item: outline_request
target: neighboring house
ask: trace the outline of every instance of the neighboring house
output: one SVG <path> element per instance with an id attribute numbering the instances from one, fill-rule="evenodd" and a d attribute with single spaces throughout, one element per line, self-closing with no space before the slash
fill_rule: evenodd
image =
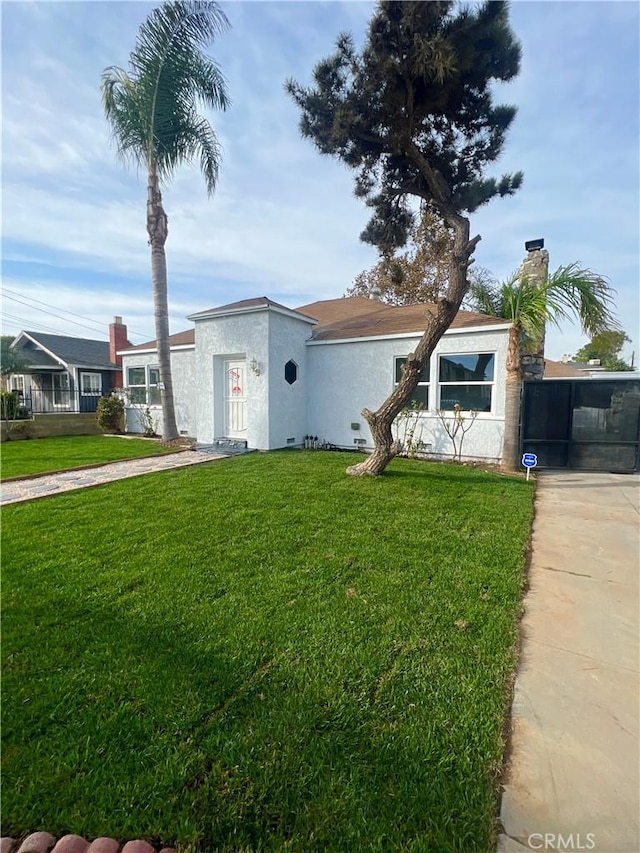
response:
<path id="1" fill-rule="evenodd" d="M 400 375 L 402 362 L 415 348 L 424 330 L 424 320 L 428 305 L 390 306 L 373 299 L 354 297 L 320 301 L 293 310 L 261 296 L 190 315 L 194 328 L 170 338 L 174 393 L 178 430 L 206 446 L 224 438 L 244 442 L 251 448 L 263 450 L 302 445 L 307 435 L 341 448 L 372 447 L 372 437 L 360 410 L 377 408 L 391 392 Z M 461 310 L 438 344 L 414 394 L 415 403 L 424 407 L 419 428 L 426 452 L 435 457 L 449 457 L 453 449 L 437 410 L 452 413 L 455 402 L 478 415 L 465 439 L 465 457 L 498 462 L 502 451 L 506 367 L 509 321 Z M 162 431 L 156 342 L 152 342 L 121 350 L 125 386 L 128 390 L 127 422 L 129 431 L 141 432 L 140 408 L 149 405 L 158 432 Z"/>
<path id="2" fill-rule="evenodd" d="M 29 331 L 20 331 L 10 346 L 19 353 L 25 366 L 22 373 L 9 377 L 9 389 L 19 396 L 22 406 L 32 414 L 75 412 L 95 412 L 100 396 L 108 394 L 115 388 L 122 386 L 121 357 L 116 353 L 128 345 L 127 330 L 120 317 L 115 317 L 109 328 L 109 342 Z"/>
<path id="3" fill-rule="evenodd" d="M 584 377 L 583 373 L 574 367 L 565 362 L 560 362 L 551 360 L 545 358 L 544 367 L 544 379 L 572 378 L 571 379 Z"/>

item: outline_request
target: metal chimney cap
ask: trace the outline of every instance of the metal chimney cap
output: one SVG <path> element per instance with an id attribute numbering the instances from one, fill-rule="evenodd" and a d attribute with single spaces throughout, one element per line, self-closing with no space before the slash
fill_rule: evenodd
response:
<path id="1" fill-rule="evenodd" d="M 537 250 L 544 248 L 544 239 L 542 238 L 528 241 L 525 242 L 525 248 L 528 253 L 532 251 Z"/>

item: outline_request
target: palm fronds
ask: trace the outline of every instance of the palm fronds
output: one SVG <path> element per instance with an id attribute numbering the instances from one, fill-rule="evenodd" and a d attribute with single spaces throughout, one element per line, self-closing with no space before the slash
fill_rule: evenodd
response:
<path id="1" fill-rule="evenodd" d="M 224 110 L 230 105 L 225 79 L 216 63 L 202 53 L 202 49 L 228 26 L 228 20 L 216 2 L 192 0 L 173 0 L 154 10 L 140 28 L 134 51 L 130 54 L 129 71 L 114 67 L 106 68 L 102 78 L 102 94 L 105 113 L 111 124 L 120 156 L 154 171 L 162 182 L 167 182 L 178 164 L 195 159 L 199 161 L 209 193 L 213 192 L 217 180 L 220 149 L 213 128 L 197 111 L 200 106 Z"/>
<path id="2" fill-rule="evenodd" d="M 469 291 L 470 303 L 474 310 L 494 316 L 510 320 L 521 329 L 527 339 L 536 341 L 541 338 L 548 323 L 558 326 L 565 320 L 577 320 L 585 333 L 592 336 L 606 329 L 618 329 L 619 325 L 613 313 L 615 292 L 610 286 L 606 278 L 575 263 L 560 267 L 541 284 L 517 272 L 500 285 L 487 282 L 471 283 Z"/>

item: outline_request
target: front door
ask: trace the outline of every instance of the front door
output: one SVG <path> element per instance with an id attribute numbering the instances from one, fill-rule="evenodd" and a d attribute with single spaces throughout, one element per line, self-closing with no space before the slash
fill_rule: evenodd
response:
<path id="1" fill-rule="evenodd" d="M 246 369 L 246 360 L 227 360 L 224 365 L 225 381 L 225 437 L 236 439 L 246 439 L 247 425 Z"/>

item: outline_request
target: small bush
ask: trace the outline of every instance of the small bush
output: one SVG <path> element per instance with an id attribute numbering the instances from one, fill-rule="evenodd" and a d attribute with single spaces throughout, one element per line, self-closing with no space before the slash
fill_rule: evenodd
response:
<path id="1" fill-rule="evenodd" d="M 103 430 L 110 433 L 119 434 L 124 431 L 124 405 L 120 398 L 113 396 L 106 396 L 99 399 L 96 412 L 98 426 Z"/>
<path id="2" fill-rule="evenodd" d="M 2 420 L 14 420 L 19 416 L 20 401 L 17 395 L 11 392 L 5 391 L 0 391 L 0 414 Z"/>

